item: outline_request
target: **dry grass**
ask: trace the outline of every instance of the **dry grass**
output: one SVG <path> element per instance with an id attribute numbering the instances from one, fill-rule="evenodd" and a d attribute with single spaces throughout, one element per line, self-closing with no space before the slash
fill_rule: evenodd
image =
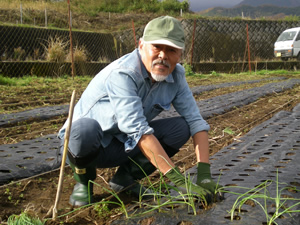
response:
<path id="1" fill-rule="evenodd" d="M 66 58 L 66 48 L 68 45 L 68 41 L 64 41 L 62 38 L 58 37 L 52 38 L 54 37 L 50 37 L 48 41 L 48 46 L 44 46 L 46 54 L 46 61 L 55 62 L 64 62 Z"/>
<path id="2" fill-rule="evenodd" d="M 50 9 L 59 12 L 64 12 L 64 14 L 67 10 L 67 1 L 58 2 L 54 2 L 42 0 L 35 0 L 37 1 L 31 0 L 21 0 L 23 1 L 17 0 L 0 0 L 0 3 L 1 9 L 8 9 L 13 10 L 20 9 L 21 5 L 23 10 L 32 10 L 43 11 L 46 9 Z"/>
<path id="3" fill-rule="evenodd" d="M 73 51 L 74 62 L 86 62 L 88 58 L 88 53 L 84 46 L 80 47 L 76 46 Z M 67 56 L 66 59 L 67 62 L 71 62 L 71 53 L 70 50 Z"/>

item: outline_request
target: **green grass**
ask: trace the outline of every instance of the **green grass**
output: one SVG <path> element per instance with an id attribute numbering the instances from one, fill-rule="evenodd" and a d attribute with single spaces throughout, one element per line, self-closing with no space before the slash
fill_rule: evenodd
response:
<path id="1" fill-rule="evenodd" d="M 2 76 L 1 74 L 0 77 L 0 85 L 13 86 L 15 86 L 17 82 L 16 83 L 15 79 Z"/>
<path id="2" fill-rule="evenodd" d="M 19 215 L 16 215 L 14 214 L 9 217 L 7 223 L 9 225 L 44 225 L 45 223 L 45 222 L 40 220 L 40 219 L 34 217 L 25 212 L 23 212 Z"/>
<path id="3" fill-rule="evenodd" d="M 88 82 L 93 78 L 89 76 L 76 76 L 73 81 L 71 76 L 66 75 L 59 77 L 38 77 L 34 75 L 32 76 L 28 75 L 20 77 L 10 77 L 4 76 L 0 74 L 0 85 L 7 86 L 26 86 L 39 85 L 56 84 L 65 83 L 66 81 L 73 82 L 71 81 L 78 82 Z"/>
<path id="4" fill-rule="evenodd" d="M 33 82 L 33 80 L 38 80 L 41 79 L 35 76 L 31 76 L 15 77 L 6 77 L 0 74 L 0 85 L 7 86 L 26 86 Z"/>

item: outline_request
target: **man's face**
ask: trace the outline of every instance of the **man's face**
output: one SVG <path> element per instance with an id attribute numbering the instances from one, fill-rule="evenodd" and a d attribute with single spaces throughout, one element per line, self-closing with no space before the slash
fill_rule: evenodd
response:
<path id="1" fill-rule="evenodd" d="M 141 39 L 139 43 L 139 48 L 141 55 L 142 62 L 143 62 L 147 70 L 151 75 L 151 78 L 155 81 L 161 81 L 166 79 L 169 74 L 173 71 L 176 65 L 180 60 L 181 55 L 183 50 L 166 45 L 156 44 L 151 44 L 145 43 Z"/>

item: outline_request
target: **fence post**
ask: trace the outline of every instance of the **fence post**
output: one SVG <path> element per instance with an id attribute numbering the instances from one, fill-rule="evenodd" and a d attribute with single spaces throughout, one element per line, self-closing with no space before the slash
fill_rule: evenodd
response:
<path id="1" fill-rule="evenodd" d="M 45 27 L 47 27 L 47 8 L 45 8 Z"/>
<path id="2" fill-rule="evenodd" d="M 133 18 L 132 20 L 132 25 L 134 38 L 135 44 L 135 48 L 137 48 L 137 43 L 135 30 Z"/>
<path id="3" fill-rule="evenodd" d="M 70 20 L 70 25 L 72 28 L 72 11 L 70 11 L 70 17 L 69 22 Z"/>
<path id="4" fill-rule="evenodd" d="M 71 21 L 71 17 L 70 4 L 70 0 L 68 0 L 68 9 L 69 25 L 69 30 L 70 42 L 70 46 L 71 62 L 71 69 L 72 77 L 74 80 L 74 75 L 75 71 L 74 66 L 74 62 L 73 49 L 72 36 Z"/>
<path id="5" fill-rule="evenodd" d="M 20 3 L 20 21 L 21 25 L 23 22 L 23 18 L 22 7 L 22 3 Z"/>
<path id="6" fill-rule="evenodd" d="M 250 53 L 250 49 L 249 38 L 248 25 L 247 23 L 246 29 L 247 27 L 246 31 L 247 29 L 247 39 L 248 53 L 248 58 L 249 70 L 251 74 L 251 66 Z"/>
<path id="7" fill-rule="evenodd" d="M 190 65 L 192 65 L 193 61 L 193 56 L 194 42 L 195 37 L 196 23 L 196 19 L 194 19 L 194 25 L 193 32 L 192 45 L 191 52 Z"/>

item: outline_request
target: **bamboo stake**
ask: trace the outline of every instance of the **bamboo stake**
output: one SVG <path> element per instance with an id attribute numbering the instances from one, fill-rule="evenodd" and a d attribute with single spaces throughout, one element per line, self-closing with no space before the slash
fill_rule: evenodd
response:
<path id="1" fill-rule="evenodd" d="M 73 115 L 74 107 L 76 92 L 74 89 L 73 91 L 70 104 L 69 113 L 68 124 L 66 128 L 66 131 L 64 141 L 64 146 L 62 159 L 60 171 L 58 186 L 55 202 L 54 206 L 53 207 L 53 212 L 52 219 L 55 220 L 56 220 L 57 216 L 57 206 L 59 202 L 60 198 L 60 194 L 62 189 L 63 180 L 65 163 L 66 162 L 67 152 L 71 127 Z"/>

